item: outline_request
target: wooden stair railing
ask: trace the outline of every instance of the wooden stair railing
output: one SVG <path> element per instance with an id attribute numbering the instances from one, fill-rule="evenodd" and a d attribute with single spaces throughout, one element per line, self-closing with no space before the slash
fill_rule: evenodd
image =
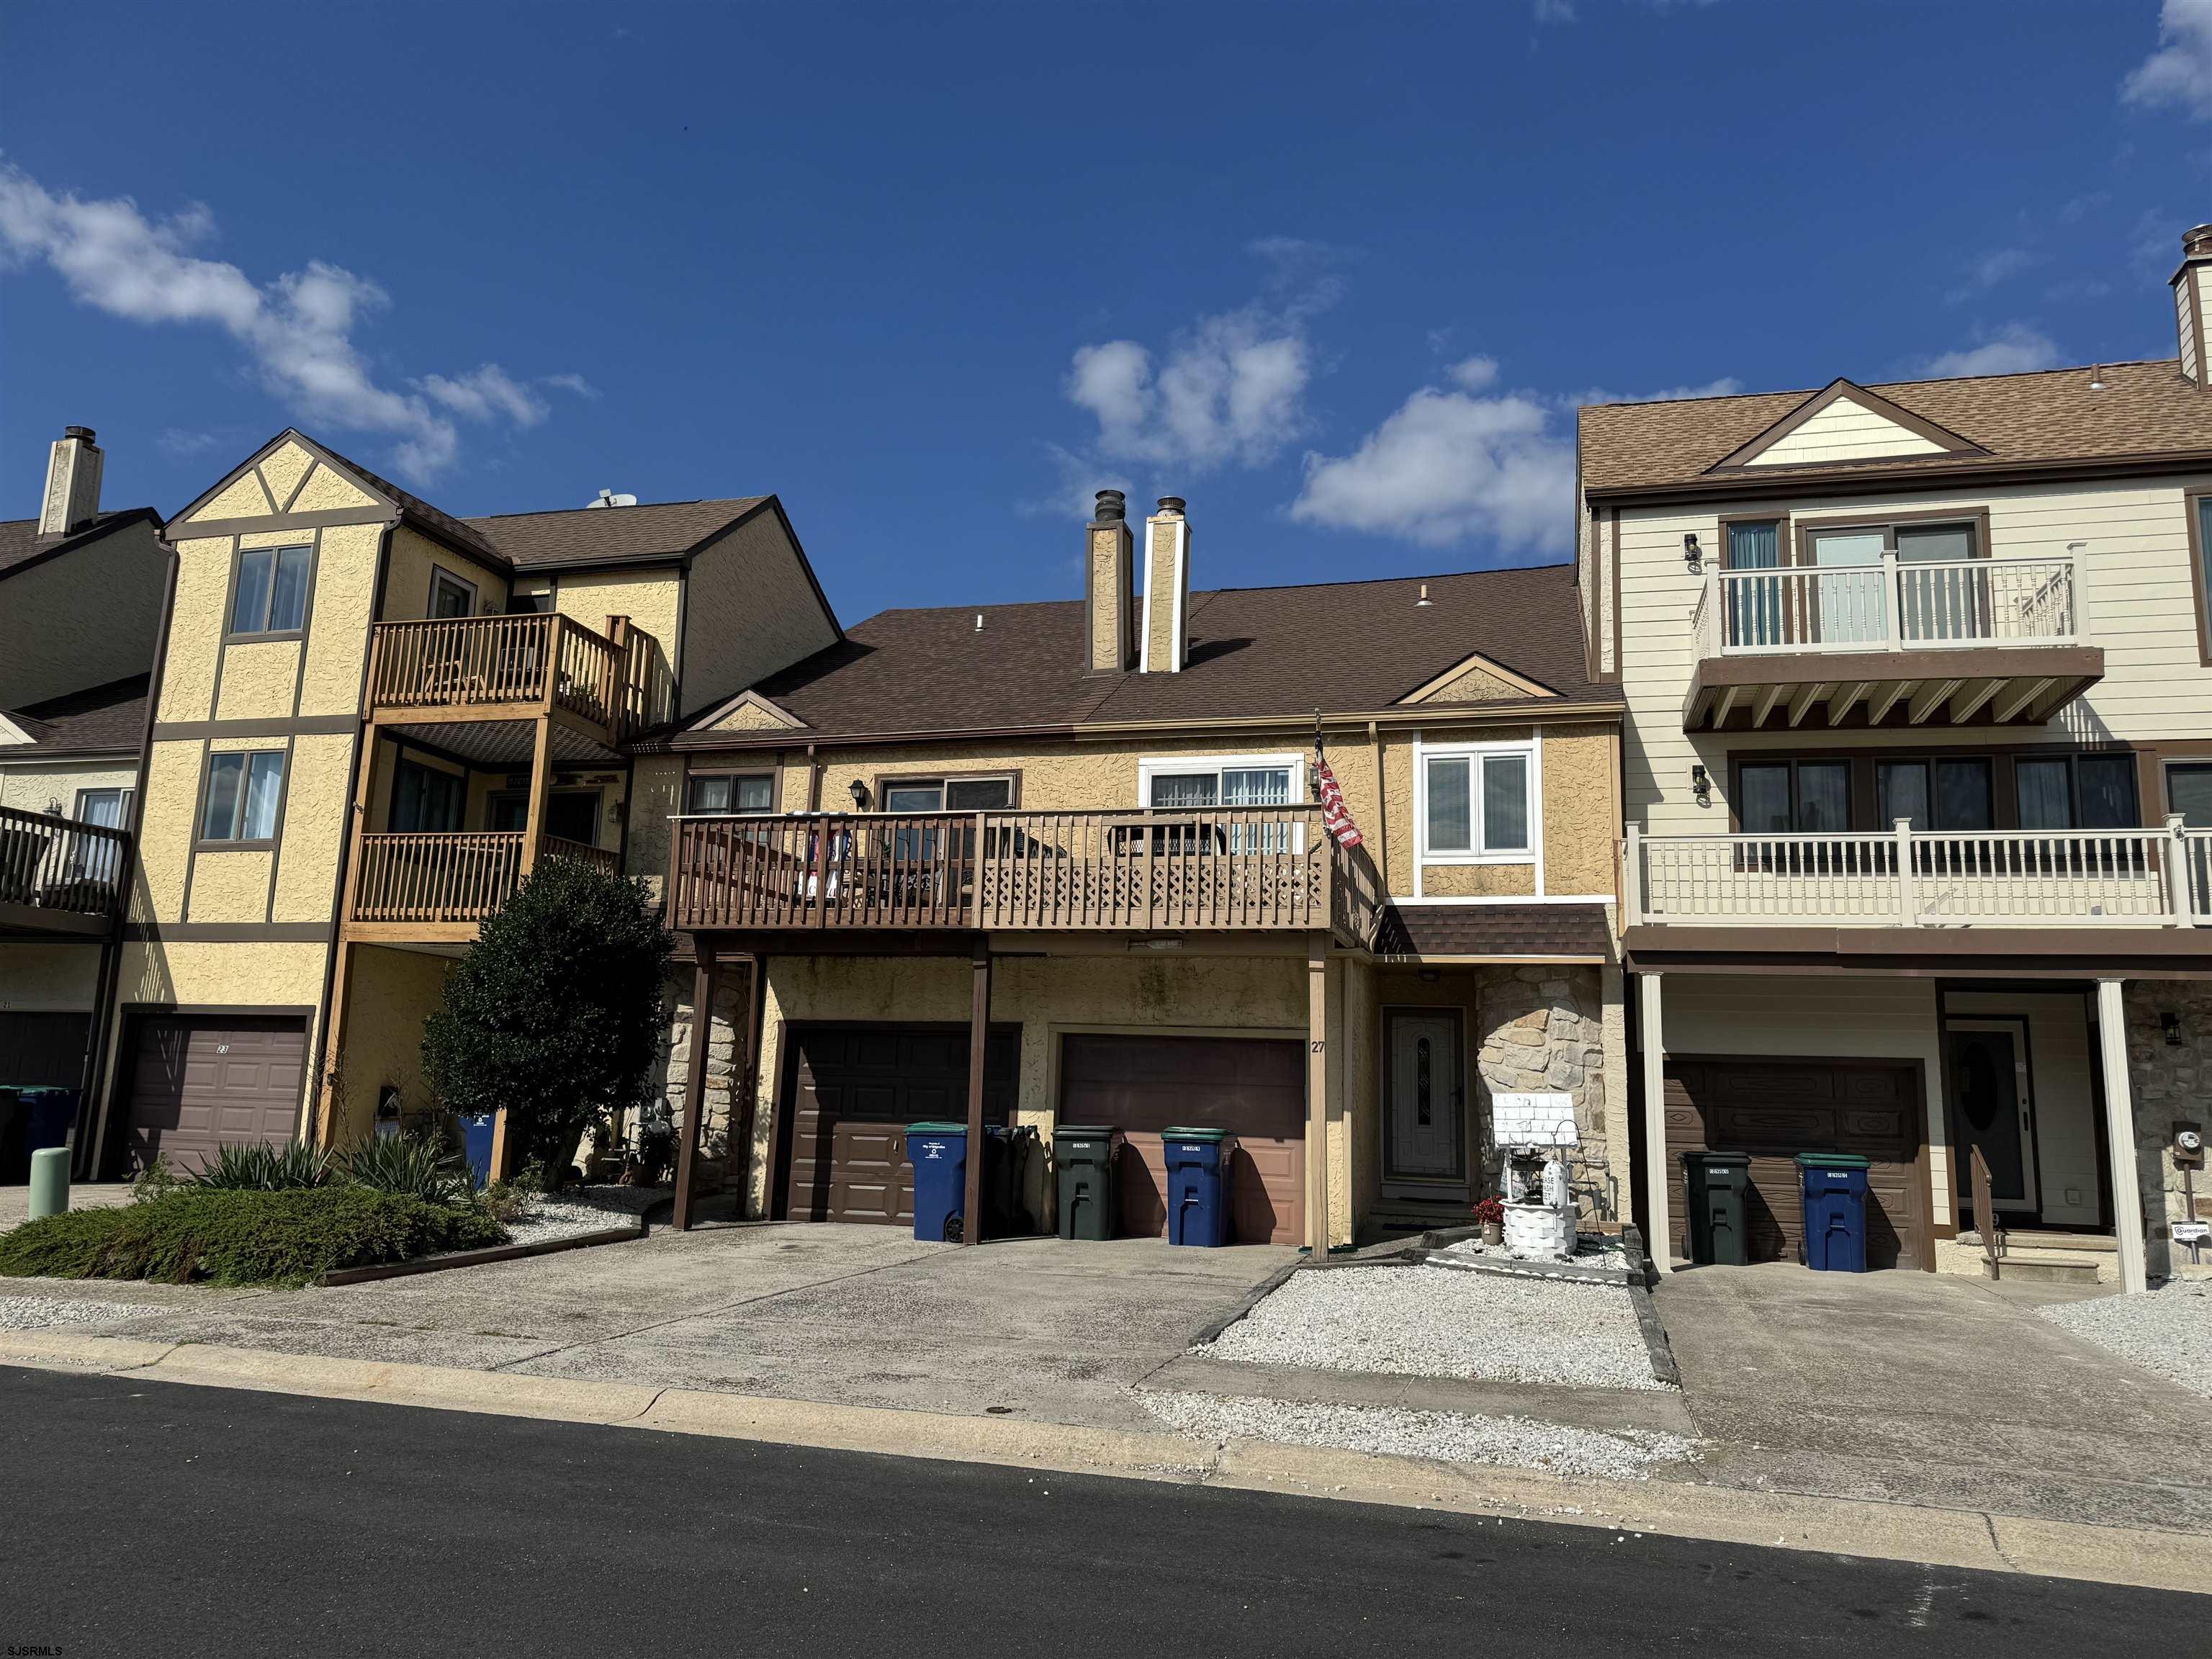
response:
<path id="1" fill-rule="evenodd" d="M 1989 1276 L 1993 1281 L 1999 1279 L 2004 1246 L 2002 1233 L 1996 1222 L 1990 1172 L 1981 1147 L 1978 1144 L 1970 1148 L 1970 1170 L 1976 1222 L 1985 1257 Z"/>

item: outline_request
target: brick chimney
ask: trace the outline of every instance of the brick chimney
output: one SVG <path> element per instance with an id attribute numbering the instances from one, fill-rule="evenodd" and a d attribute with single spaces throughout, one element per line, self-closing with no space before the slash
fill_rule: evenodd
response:
<path id="1" fill-rule="evenodd" d="M 2208 319 L 2208 309 L 2212 309 L 2212 224 L 2201 224 L 2184 233 L 2183 261 L 2172 279 L 2179 343 L 2180 367 L 2184 375 L 2202 387 L 2212 383 L 2212 354 L 2208 354 L 2208 335 L 2212 335 L 2212 319 Z"/>
<path id="2" fill-rule="evenodd" d="M 1190 532 L 1182 497 L 1160 497 L 1158 512 L 1147 520 L 1145 613 L 1139 667 L 1143 672 L 1178 672 L 1186 665 L 1188 598 L 1188 559 Z"/>
<path id="3" fill-rule="evenodd" d="M 52 447 L 38 532 L 42 536 L 64 536 L 74 532 L 98 516 L 103 453 L 96 444 L 92 428 L 70 425 Z"/>
<path id="4" fill-rule="evenodd" d="M 1086 672 L 1126 672 L 1136 661 L 1136 619 L 1132 534 L 1126 520 L 1126 499 L 1122 490 L 1105 489 L 1097 492 L 1095 516 L 1086 529 Z"/>

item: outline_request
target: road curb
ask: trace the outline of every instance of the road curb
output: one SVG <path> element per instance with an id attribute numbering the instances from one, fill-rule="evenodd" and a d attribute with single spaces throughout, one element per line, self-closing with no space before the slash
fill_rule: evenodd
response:
<path id="1" fill-rule="evenodd" d="M 648 1236 L 648 1224 L 642 1213 L 632 1222 L 590 1232 L 519 1244 L 512 1243 L 325 1272 L 312 1282 L 320 1287 L 335 1287 L 530 1258 L 605 1244 L 633 1242 Z"/>
<path id="2" fill-rule="evenodd" d="M 1857 1500 L 1759 1492 L 1666 1480 L 1607 1481 L 1337 1449 L 1233 1439 L 1222 1445 L 1170 1433 L 1106 1430 L 1012 1419 L 939 1414 L 603 1382 L 51 1332 L 0 1333 L 0 1364 L 644 1430 L 850 1451 L 1211 1486 L 1692 1539 L 2206 1594 L 2212 1584 L 2212 1537 L 2150 1528 L 2121 1528 Z"/>

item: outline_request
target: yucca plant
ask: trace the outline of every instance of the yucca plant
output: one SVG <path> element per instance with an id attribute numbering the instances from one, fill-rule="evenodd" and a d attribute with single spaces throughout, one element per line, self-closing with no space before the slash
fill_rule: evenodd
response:
<path id="1" fill-rule="evenodd" d="M 354 1184 L 378 1192 L 416 1197 L 431 1204 L 455 1205 L 465 1202 L 472 1188 L 470 1172 L 464 1158 L 436 1141 L 410 1135 L 373 1138 L 354 1149 L 345 1158 L 344 1175 Z"/>
<path id="2" fill-rule="evenodd" d="M 295 1141 L 279 1147 L 264 1145 L 222 1145 L 202 1168 L 186 1176 L 189 1185 L 216 1189 L 273 1191 L 310 1189 L 332 1184 L 340 1176 L 335 1158 L 326 1150 Z"/>

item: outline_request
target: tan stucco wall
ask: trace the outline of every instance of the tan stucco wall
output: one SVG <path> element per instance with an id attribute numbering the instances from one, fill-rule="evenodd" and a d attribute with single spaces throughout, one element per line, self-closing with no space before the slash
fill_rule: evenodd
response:
<path id="1" fill-rule="evenodd" d="M 378 620 L 392 621 L 424 618 L 429 615 L 433 567 L 440 567 L 477 589 L 477 614 L 495 613 L 506 610 L 507 580 L 505 575 L 403 525 L 392 529 L 388 567 Z"/>
<path id="2" fill-rule="evenodd" d="M 779 719 L 767 709 L 754 702 L 740 703 L 713 723 L 709 729 L 718 731 L 749 731 L 768 729 L 792 729 L 788 721 Z"/>
<path id="3" fill-rule="evenodd" d="M 233 538 L 184 539 L 177 544 L 179 570 L 157 716 L 164 723 L 212 718 L 216 662 L 226 623 Z"/>
<path id="4" fill-rule="evenodd" d="M 684 672 L 682 695 L 686 711 L 696 711 L 747 688 L 777 670 L 834 642 L 836 635 L 801 565 L 799 556 L 775 513 L 763 511 L 700 553 L 693 559 L 683 605 L 684 636 L 679 651 L 672 635 L 634 611 L 632 620 L 656 633 Z"/>
<path id="5" fill-rule="evenodd" d="M 60 556 L 19 569 L 0 584 L 0 617 L 5 617 L 5 650 L 0 652 L 0 708 L 14 708 L 147 672 L 151 665 L 167 569 L 151 523 L 125 526 Z"/>
<path id="6" fill-rule="evenodd" d="M 287 784 L 287 804 L 276 884 L 274 920 L 280 922 L 321 921 L 332 915 L 339 856 L 349 822 L 355 738 L 348 734 L 302 735 L 295 738 Z"/>
<path id="7" fill-rule="evenodd" d="M 1529 695 L 1525 690 L 1509 682 L 1477 663 L 1421 696 L 1405 699 L 1408 702 L 1449 702 L 1503 700 L 1524 697 Z"/>
<path id="8" fill-rule="evenodd" d="M 90 1010 L 97 988 L 100 944 L 8 943 L 0 945 L 0 1011 L 24 1012 Z"/>
<path id="9" fill-rule="evenodd" d="M 129 762 L 106 760 L 72 763 L 54 761 L 9 763 L 7 748 L 0 747 L 0 806 L 43 814 L 58 801 L 63 817 L 75 817 L 80 791 L 135 787 L 137 775 L 135 757 Z"/>
<path id="10" fill-rule="evenodd" d="M 665 884 L 670 848 L 670 817 L 680 811 L 684 761 L 680 756 L 642 756 L 634 763 L 630 787 L 632 793 L 625 873 L 645 878 L 656 896 Z"/>
<path id="11" fill-rule="evenodd" d="M 1023 1025 L 1018 1118 L 1048 1137 L 1056 1107 L 1058 1038 L 1066 1030 L 1119 1029 L 1216 1034 L 1237 1032 L 1303 1038 L 1307 1028 L 1307 965 L 1304 957 L 1103 957 L 1001 959 L 994 968 L 991 1019 Z M 757 1214 L 766 1203 L 776 1091 L 782 1063 L 778 1026 L 784 1020 L 966 1021 L 969 1017 L 973 975 L 967 963 L 941 959 L 793 957 L 771 959 L 754 1141 L 750 1202 Z M 1342 1121 L 1347 1104 L 1357 1097 L 1350 1074 L 1338 1073 L 1330 1150 L 1331 1223 L 1339 1242 L 1350 1242 L 1358 1127 Z M 1329 1048 L 1343 1055 L 1340 1026 Z"/>
<path id="12" fill-rule="evenodd" d="M 343 1146 L 370 1133 L 378 1095 L 386 1085 L 401 1088 L 403 1116 L 435 1109 L 439 1101 L 422 1079 L 421 1050 L 423 1022 L 440 1004 L 452 959 L 420 952 L 356 945 L 348 974 L 343 1049 L 329 1061 L 341 1080 L 334 1102 L 331 1140 Z"/>
<path id="13" fill-rule="evenodd" d="M 287 508 L 301 484 L 316 464 L 312 455 L 299 444 L 287 442 L 264 457 L 258 467 L 272 502 L 280 512 Z"/>
<path id="14" fill-rule="evenodd" d="M 327 466 L 318 465 L 291 502 L 289 510 L 295 513 L 332 511 L 374 506 L 374 499 Z"/>
<path id="15" fill-rule="evenodd" d="M 300 713 L 304 716 L 344 714 L 359 709 L 382 526 L 369 525 L 329 527 L 319 532 L 316 580 L 305 662 L 299 694 Z"/>
<path id="16" fill-rule="evenodd" d="M 295 640 L 234 642 L 225 648 L 215 718 L 224 720 L 275 720 L 289 718 L 302 653 L 301 641 Z"/>
<path id="17" fill-rule="evenodd" d="M 1601 730 L 1565 730 L 1544 734 L 1541 753 L 1545 891 L 1554 895 L 1612 896 L 1616 890 L 1614 849 L 1620 826 L 1613 732 Z"/>
<path id="18" fill-rule="evenodd" d="M 681 667 L 678 627 L 684 579 L 673 568 L 633 572 L 562 574 L 556 588 L 556 608 L 558 613 L 595 632 L 605 633 L 610 616 L 627 616 L 634 627 L 653 636 L 661 683 L 665 688 Z M 713 698 L 696 698 L 688 683 L 682 692 L 687 705 L 694 708 Z M 728 696 L 743 688 L 731 685 L 722 695 Z"/>
<path id="19" fill-rule="evenodd" d="M 190 515 L 187 523 L 214 522 L 243 518 L 270 516 L 276 510 L 255 472 L 249 469 Z"/>
<path id="20" fill-rule="evenodd" d="M 273 859 L 267 850 L 201 851 L 196 857 L 185 921 L 194 922 L 239 923 L 263 921 L 266 916 Z"/>
<path id="21" fill-rule="evenodd" d="M 1534 895 L 1535 891 L 1535 868 L 1532 861 L 1510 864 L 1427 864 L 1424 866 L 1422 891 L 1424 897 L 1505 896 Z"/>

